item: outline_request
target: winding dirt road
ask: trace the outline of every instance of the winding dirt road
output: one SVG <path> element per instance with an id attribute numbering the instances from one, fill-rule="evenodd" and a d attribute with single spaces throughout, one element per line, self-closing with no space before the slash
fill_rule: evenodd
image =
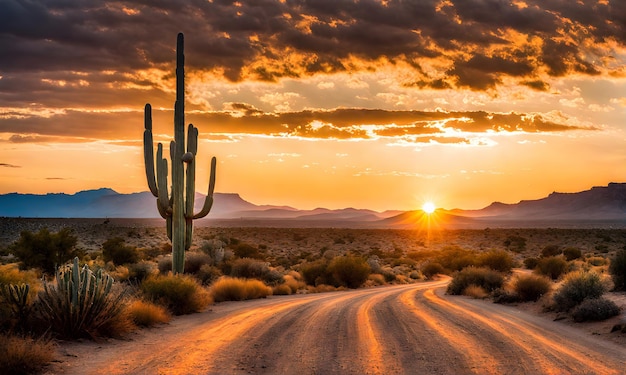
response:
<path id="1" fill-rule="evenodd" d="M 626 370 L 626 349 L 563 324 L 532 315 L 508 306 L 444 294 L 447 280 L 424 283 L 318 294 L 272 297 L 268 299 L 217 304 L 208 312 L 177 318 L 167 326 L 139 332 L 130 340 L 111 343 L 69 343 L 59 347 L 59 361 L 50 368 L 48 373 L 82 374 L 389 374 L 623 374 Z"/>

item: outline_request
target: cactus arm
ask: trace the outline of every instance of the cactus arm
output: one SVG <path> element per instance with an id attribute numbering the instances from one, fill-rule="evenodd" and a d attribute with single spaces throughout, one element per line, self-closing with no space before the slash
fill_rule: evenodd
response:
<path id="1" fill-rule="evenodd" d="M 214 156 L 211 161 L 211 171 L 210 178 L 207 195 L 202 209 L 201 211 L 193 216 L 193 219 L 203 218 L 209 213 L 212 207 L 213 203 L 213 195 L 215 186 L 216 164 L 216 159 Z"/>
<path id="2" fill-rule="evenodd" d="M 169 201 L 167 184 L 168 172 L 168 165 L 167 160 L 162 157 L 163 149 L 161 142 L 157 147 L 157 172 L 158 194 L 159 205 L 167 211 L 169 211 L 170 205 Z"/>
<path id="3" fill-rule="evenodd" d="M 151 105 L 146 103 L 144 111 L 144 122 L 145 126 L 143 143 L 144 149 L 144 161 L 147 180 L 149 189 L 154 196 L 158 197 L 157 185 L 155 179 L 153 146 L 152 125 Z"/>

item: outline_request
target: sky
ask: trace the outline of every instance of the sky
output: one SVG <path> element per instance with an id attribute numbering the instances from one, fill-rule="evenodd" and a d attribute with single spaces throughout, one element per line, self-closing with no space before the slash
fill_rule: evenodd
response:
<path id="1" fill-rule="evenodd" d="M 176 34 L 185 34 L 186 82 L 186 121 L 200 129 L 195 189 L 206 193 L 211 156 L 218 158 L 216 192 L 237 193 L 252 203 L 311 208 L 419 209 L 425 201 L 433 201 L 437 207 L 479 209 L 495 201 L 510 203 L 544 197 L 553 192 L 575 192 L 614 182 L 626 182 L 626 0 L 412 0 L 265 0 L 251 1 L 185 0 L 86 1 L 78 0 L 1 0 L 0 5 L 0 193 L 69 193 L 105 187 L 124 193 L 147 191 L 142 145 L 144 104 L 152 104 L 155 141 L 168 145 L 173 136 Z"/>

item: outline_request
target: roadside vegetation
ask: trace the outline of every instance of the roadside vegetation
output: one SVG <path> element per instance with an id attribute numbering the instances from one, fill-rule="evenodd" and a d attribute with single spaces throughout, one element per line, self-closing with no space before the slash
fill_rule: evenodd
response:
<path id="1" fill-rule="evenodd" d="M 44 228 L 31 232 L 25 231 L 11 243 L 0 244 L 2 259 L 0 266 L 0 373 L 35 373 L 50 361 L 56 339 L 122 337 L 133 330 L 168 323 L 173 316 L 203 311 L 213 303 L 304 293 L 314 293 L 395 284 L 413 283 L 445 276 L 451 277 L 447 293 L 491 300 L 497 303 L 540 303 L 547 310 L 566 315 L 575 322 L 607 319 L 620 313 L 620 307 L 613 302 L 607 291 L 626 291 L 626 231 L 608 231 L 515 230 L 451 231 L 428 240 L 412 231 L 250 228 L 198 228 L 194 246 L 186 254 L 183 275 L 171 275 L 171 246 L 151 230 L 133 228 L 115 231 L 88 249 L 83 246 L 87 242 L 67 227 L 54 232 Z"/>

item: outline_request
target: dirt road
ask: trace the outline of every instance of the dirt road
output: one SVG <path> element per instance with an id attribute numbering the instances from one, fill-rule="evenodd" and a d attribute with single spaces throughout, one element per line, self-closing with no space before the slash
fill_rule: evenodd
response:
<path id="1" fill-rule="evenodd" d="M 177 318 L 167 326 L 139 332 L 128 341 L 115 341 L 111 343 L 69 343 L 59 347 L 59 361 L 50 368 L 49 373 L 82 374 L 391 374 L 623 374 L 626 369 L 626 349 L 563 324 L 525 313 L 515 308 L 462 297 L 444 295 L 446 281 L 308 295 L 280 296 L 254 301 L 221 303 L 204 313 Z"/>

